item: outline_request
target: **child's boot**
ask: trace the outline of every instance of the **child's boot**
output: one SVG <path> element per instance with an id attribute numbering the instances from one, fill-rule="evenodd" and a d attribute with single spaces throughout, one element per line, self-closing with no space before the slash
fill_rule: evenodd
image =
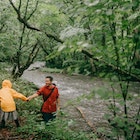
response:
<path id="1" fill-rule="evenodd" d="M 19 119 L 15 120 L 16 126 L 19 127 L 20 127 L 19 120 L 17 120 Z"/>
<path id="2" fill-rule="evenodd" d="M 2 120 L 1 123 L 1 128 L 5 128 L 5 120 Z"/>

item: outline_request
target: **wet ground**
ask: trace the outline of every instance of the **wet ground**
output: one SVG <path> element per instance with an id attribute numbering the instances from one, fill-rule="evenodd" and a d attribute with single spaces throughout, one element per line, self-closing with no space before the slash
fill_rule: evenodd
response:
<path id="1" fill-rule="evenodd" d="M 40 87 L 44 85 L 45 77 L 49 75 L 54 77 L 54 82 L 57 86 L 59 90 L 60 95 L 61 107 L 67 116 L 66 118 L 70 120 L 68 125 L 73 129 L 78 130 L 88 131 L 92 129 L 92 127 L 96 129 L 97 129 L 101 126 L 107 125 L 107 120 L 103 117 L 108 110 L 106 105 L 108 102 L 104 100 L 99 99 L 97 92 L 94 97 L 90 96 L 89 99 L 85 99 L 86 95 L 90 95 L 90 93 L 94 90 L 95 93 L 97 90 L 103 89 L 103 87 L 105 87 L 104 89 L 110 89 L 109 83 L 108 81 L 97 78 L 92 78 L 87 76 L 79 75 L 73 76 L 57 73 L 51 73 L 41 72 L 38 68 L 43 66 L 45 64 L 43 63 L 38 62 L 34 64 L 29 68 L 29 69 L 25 71 L 22 77 L 23 78 L 31 82 Z M 139 96 L 137 95 L 140 94 L 140 89 L 139 82 L 136 88 L 135 86 L 136 89 L 132 88 L 131 89 L 135 96 Z M 137 103 L 140 100 L 138 99 Z"/>

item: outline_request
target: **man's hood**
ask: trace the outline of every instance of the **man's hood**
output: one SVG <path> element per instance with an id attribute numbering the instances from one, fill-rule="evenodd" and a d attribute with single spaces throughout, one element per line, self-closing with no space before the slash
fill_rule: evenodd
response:
<path id="1" fill-rule="evenodd" d="M 5 87 L 12 88 L 12 84 L 10 80 L 4 80 L 2 83 L 2 87 Z"/>

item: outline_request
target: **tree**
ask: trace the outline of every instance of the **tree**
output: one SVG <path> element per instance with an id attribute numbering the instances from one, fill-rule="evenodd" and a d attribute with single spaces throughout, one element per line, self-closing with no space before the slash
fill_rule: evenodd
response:
<path id="1" fill-rule="evenodd" d="M 136 63 L 138 63 L 139 54 L 136 52 L 139 52 L 139 44 L 140 40 L 139 35 L 140 31 L 139 20 L 140 10 L 139 2 L 135 0 L 131 1 L 120 1 L 122 0 L 116 1 L 112 0 L 110 1 L 106 0 L 102 1 L 97 0 L 93 2 L 80 0 L 76 1 L 61 1 L 57 1 L 61 11 L 66 14 L 69 18 L 70 24 L 74 27 L 79 28 L 84 30 L 83 34 L 79 34 L 79 30 L 70 36 L 69 34 L 67 40 L 65 31 L 65 38 L 68 45 L 65 45 L 66 49 L 68 46 L 70 50 L 74 49 L 79 50 L 87 56 L 93 60 L 94 65 L 96 65 L 97 70 L 102 74 L 107 76 L 114 82 L 112 77 L 116 76 L 120 84 L 120 94 L 123 101 L 123 111 L 120 117 L 116 109 L 116 103 L 114 105 L 113 119 L 111 123 L 110 121 L 111 126 L 114 122 L 114 128 L 117 133 L 116 137 L 119 139 L 120 135 L 119 131 L 123 132 L 125 139 L 137 139 L 139 138 L 138 134 L 139 128 L 137 127 L 138 123 L 136 114 L 134 121 L 130 121 L 129 116 L 128 108 L 127 104 L 129 92 L 129 85 L 131 80 L 140 81 L 140 71 Z M 115 103 L 118 97 L 114 96 L 115 93 L 113 92 L 113 96 Z M 137 115 L 139 113 L 139 108 L 137 108 Z M 122 118 L 122 122 L 117 121 Z M 74 37 L 75 41 L 72 41 Z"/>
<path id="2" fill-rule="evenodd" d="M 14 77 L 15 78 L 20 77 L 23 73 L 33 62 L 37 55 L 39 51 L 39 46 L 41 46 L 43 50 L 43 45 L 39 44 L 39 41 L 40 43 L 42 39 L 43 38 L 39 37 L 42 33 L 42 37 L 44 35 L 48 38 L 52 39 L 55 41 L 62 43 L 62 42 L 57 36 L 57 34 L 53 34 L 50 32 L 43 29 L 45 27 L 42 27 L 41 22 L 36 22 L 36 23 L 35 27 L 32 22 L 32 24 L 28 22 L 36 21 L 37 19 L 41 19 L 35 14 L 36 10 L 39 14 L 38 6 L 39 4 L 41 5 L 41 3 L 38 2 L 40 1 L 33 1 L 31 2 L 28 0 L 26 2 L 22 2 L 21 0 L 18 2 L 14 2 L 11 0 L 9 0 L 10 3 L 17 15 L 17 18 L 20 23 L 23 23 L 19 26 L 21 26 L 21 33 L 20 38 L 19 45 L 18 49 L 16 53 L 13 57 L 13 62 L 14 64 L 12 74 Z M 26 52 L 27 60 L 25 61 L 22 60 L 24 56 L 25 57 L 24 53 Z M 36 33 L 36 37 L 34 38 L 30 37 L 34 34 L 35 35 Z M 40 29 L 37 27 L 36 26 L 37 25 L 40 25 Z M 33 8 L 32 6 L 35 2 L 35 6 Z M 30 43 L 30 41 L 33 41 L 33 44 Z M 47 26 L 47 30 L 49 29 Z M 44 22 L 46 22 L 45 20 Z M 51 22 L 50 20 L 49 22 Z"/>

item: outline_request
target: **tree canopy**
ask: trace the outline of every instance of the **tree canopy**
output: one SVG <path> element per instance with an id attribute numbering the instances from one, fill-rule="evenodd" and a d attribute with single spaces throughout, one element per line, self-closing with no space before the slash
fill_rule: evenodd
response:
<path id="1" fill-rule="evenodd" d="M 25 0 L 24 2 L 20 0 L 12 1 L 14 0 L 7 0 L 3 2 L 1 0 L 1 11 L 0 32 L 0 36 L 1 40 L 0 44 L 1 50 L 1 55 L 0 60 L 12 62 L 14 65 L 12 74 L 16 76 L 21 76 L 24 70 L 27 69 L 37 56 L 41 59 L 46 61 L 46 64 L 52 67 L 62 68 L 71 73 L 72 72 L 81 73 L 91 75 L 106 75 L 106 71 L 120 72 L 126 76 L 131 76 L 131 79 L 140 80 L 139 73 L 140 54 L 139 35 L 140 30 L 139 19 L 139 3 L 135 0 L 120 1 L 108 0 L 98 1 L 100 0 L 91 1 L 87 0 L 85 1 L 79 0 L 73 1 L 59 0 L 51 1 Z M 132 73 L 130 74 L 129 70 L 130 66 Z"/>

